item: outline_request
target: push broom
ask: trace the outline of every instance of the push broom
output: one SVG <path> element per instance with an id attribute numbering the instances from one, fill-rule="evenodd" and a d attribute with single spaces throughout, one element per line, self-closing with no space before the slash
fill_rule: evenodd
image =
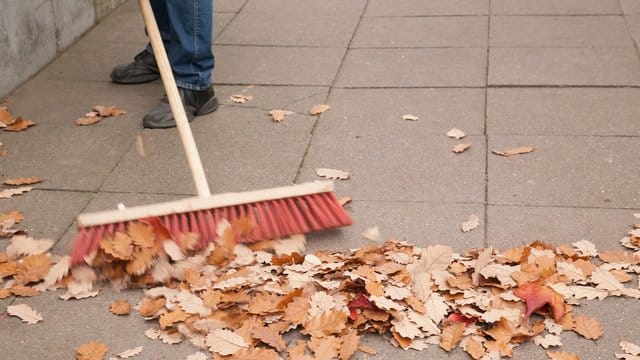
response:
<path id="1" fill-rule="evenodd" d="M 203 247 L 216 238 L 216 224 L 224 219 L 231 223 L 246 218 L 253 226 L 250 233 L 241 240 L 248 242 L 280 238 L 295 234 L 299 234 L 351 225 L 352 221 L 334 194 L 334 183 L 329 181 L 308 183 L 248 192 L 211 195 L 200 158 L 172 72 L 149 0 L 138 0 L 166 93 L 177 127 L 196 188 L 197 196 L 180 200 L 118 210 L 81 214 L 77 217 L 78 229 L 72 253 L 72 265 L 84 262 L 84 257 L 97 250 L 101 239 L 118 231 L 124 232 L 130 222 L 153 219 L 158 221 L 177 239 L 180 234 L 188 232 L 200 234 L 200 246 Z"/>

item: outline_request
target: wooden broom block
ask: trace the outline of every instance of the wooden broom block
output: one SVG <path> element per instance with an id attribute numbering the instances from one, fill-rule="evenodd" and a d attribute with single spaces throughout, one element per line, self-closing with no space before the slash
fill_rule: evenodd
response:
<path id="1" fill-rule="evenodd" d="M 78 226 L 83 227 L 130 221 L 144 218 L 211 209 L 243 204 L 248 204 L 263 201 L 281 199 L 334 191 L 334 183 L 330 181 L 316 181 L 295 185 L 238 193 L 224 193 L 206 197 L 193 197 L 179 200 L 127 208 L 123 210 L 111 210 L 92 213 L 80 214 L 77 219 Z"/>

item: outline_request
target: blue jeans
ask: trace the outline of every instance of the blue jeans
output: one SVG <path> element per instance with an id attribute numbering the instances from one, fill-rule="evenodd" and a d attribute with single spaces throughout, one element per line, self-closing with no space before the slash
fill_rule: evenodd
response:
<path id="1" fill-rule="evenodd" d="M 195 90 L 203 90 L 209 88 L 212 82 L 212 72 L 215 62 L 212 50 L 212 28 L 213 0 L 151 0 L 151 4 L 168 57 L 178 86 L 184 88 Z M 150 43 L 146 50 L 152 51 Z"/>

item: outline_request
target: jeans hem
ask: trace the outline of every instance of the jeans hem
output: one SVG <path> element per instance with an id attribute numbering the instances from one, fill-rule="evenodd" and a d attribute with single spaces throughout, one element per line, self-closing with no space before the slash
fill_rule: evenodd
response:
<path id="1" fill-rule="evenodd" d="M 177 86 L 181 88 L 192 90 L 196 90 L 198 91 L 210 89 L 211 85 L 203 86 L 186 83 L 178 81 L 176 81 Z"/>

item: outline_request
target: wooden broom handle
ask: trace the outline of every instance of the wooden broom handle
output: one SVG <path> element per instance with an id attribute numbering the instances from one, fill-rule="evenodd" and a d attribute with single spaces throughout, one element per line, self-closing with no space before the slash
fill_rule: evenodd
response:
<path id="1" fill-rule="evenodd" d="M 172 71 L 149 0 L 139 0 L 139 3 L 147 32 L 149 37 L 161 77 L 176 124 L 196 188 L 198 197 L 210 197 L 211 194 L 202 164 L 193 136 L 185 111 Z"/>

